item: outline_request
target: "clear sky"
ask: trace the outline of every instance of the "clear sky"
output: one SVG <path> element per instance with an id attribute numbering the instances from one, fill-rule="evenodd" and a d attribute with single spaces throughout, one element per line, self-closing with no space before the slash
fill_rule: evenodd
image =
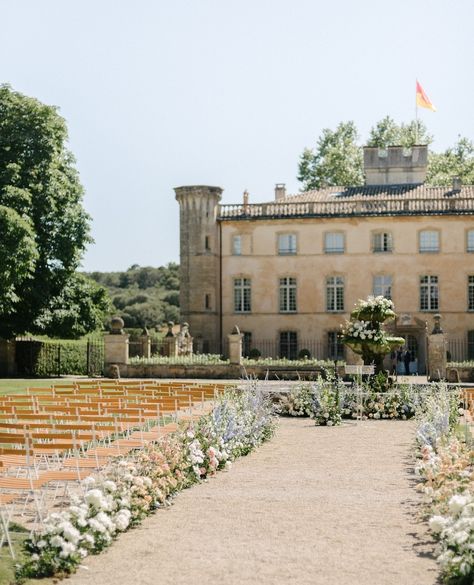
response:
<path id="1" fill-rule="evenodd" d="M 156 266 L 179 259 L 178 232 L 178 207 L 172 187 L 194 183 L 223 186 L 223 202 L 240 202 L 243 190 L 249 189 L 251 202 L 272 199 L 275 182 L 285 182 L 289 193 L 298 192 L 297 163 L 304 146 L 313 146 L 323 127 L 334 128 L 341 120 L 354 120 L 364 141 L 372 125 L 388 114 L 400 122 L 414 118 L 415 82 L 417 76 L 438 111 L 420 110 L 420 115 L 436 138 L 432 148 L 439 151 L 453 144 L 459 134 L 474 139 L 474 0 L 356 0 L 0 0 L 0 79 L 17 90 L 59 107 L 69 126 L 70 142 L 86 192 L 84 205 L 93 218 L 92 233 L 95 240 L 83 259 L 84 270 L 123 270 L 135 263 Z"/>

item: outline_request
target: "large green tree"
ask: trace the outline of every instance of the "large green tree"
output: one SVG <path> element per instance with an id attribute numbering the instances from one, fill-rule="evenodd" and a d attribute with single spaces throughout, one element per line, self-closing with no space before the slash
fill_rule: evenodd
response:
<path id="1" fill-rule="evenodd" d="M 363 149 L 357 142 L 358 134 L 354 122 L 341 122 L 335 131 L 324 128 L 314 150 L 306 148 L 300 158 L 298 180 L 302 182 L 302 191 L 317 189 L 326 186 L 358 186 L 363 184 Z M 454 176 L 458 176 L 464 184 L 474 184 L 474 143 L 466 138 L 459 137 L 457 144 L 441 153 L 430 152 L 426 182 L 430 185 L 450 186 Z M 433 138 L 421 120 L 398 124 L 390 116 L 386 116 L 371 129 L 366 146 L 385 148 L 391 145 L 399 145 L 410 147 L 416 144 L 432 144 Z"/>
<path id="2" fill-rule="evenodd" d="M 32 276 L 38 255 L 33 228 L 29 219 L 22 217 L 16 210 L 0 205 L 0 314 L 5 314 L 12 310 L 18 301 L 21 288 Z"/>
<path id="3" fill-rule="evenodd" d="M 89 218 L 82 206 L 83 190 L 78 177 L 73 156 L 67 147 L 67 130 L 65 120 L 58 114 L 57 109 L 14 91 L 8 85 L 0 85 L 0 205 L 10 211 L 3 211 L 4 222 L 8 222 L 10 232 L 0 232 L 0 250 L 7 249 L 18 258 L 19 273 L 12 279 L 10 268 L 3 266 L 3 276 L 8 282 L 0 288 L 0 336 L 7 337 L 27 331 L 42 330 L 42 312 L 50 310 L 52 300 L 60 295 L 76 270 L 85 247 L 90 240 L 88 226 Z M 14 229 L 18 234 L 18 240 L 15 248 L 10 235 Z"/>
<path id="4" fill-rule="evenodd" d="M 73 339 L 81 337 L 92 331 L 102 328 L 106 316 L 110 313 L 112 306 L 108 292 L 91 279 L 80 273 L 74 273 L 68 280 L 59 295 L 51 299 L 48 307 L 43 310 L 37 320 L 37 324 L 42 332 L 51 337 L 59 337 L 65 339 Z"/>
<path id="5" fill-rule="evenodd" d="M 300 159 L 298 179 L 303 183 L 303 190 L 317 189 L 328 186 L 363 185 L 362 154 L 361 148 L 357 145 L 358 133 L 354 121 L 340 122 L 335 131 L 325 128 L 317 142 L 315 149 L 305 149 Z"/>
<path id="6" fill-rule="evenodd" d="M 427 182 L 432 185 L 451 186 L 455 176 L 460 178 L 463 184 L 474 185 L 474 144 L 470 139 L 459 137 L 455 145 L 447 149 L 441 153 L 430 153 L 427 177 Z"/>
<path id="7" fill-rule="evenodd" d="M 431 144 L 433 140 L 427 129 L 425 124 L 421 120 L 411 122 L 407 124 L 397 124 L 389 115 L 381 120 L 372 128 L 366 146 L 373 147 L 385 148 L 392 145 L 401 145 L 406 147 L 410 147 L 416 144 Z"/>

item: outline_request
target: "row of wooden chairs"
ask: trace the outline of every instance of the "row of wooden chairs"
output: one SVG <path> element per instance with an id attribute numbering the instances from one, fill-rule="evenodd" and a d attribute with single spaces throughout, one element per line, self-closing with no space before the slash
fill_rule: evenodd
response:
<path id="1" fill-rule="evenodd" d="M 226 385 L 216 384 L 151 383 L 147 381 L 127 381 L 120 382 L 83 381 L 43 388 L 29 388 L 26 394 L 0 396 L 0 519 L 2 530 L 0 546 L 6 541 L 11 555 L 14 556 L 9 529 L 13 511 L 19 502 L 23 501 L 23 513 L 30 504 L 34 511 L 33 522 L 43 522 L 46 495 L 52 492 L 56 496 L 60 485 L 64 485 L 64 494 L 70 482 L 80 482 L 92 473 L 99 473 L 116 457 L 124 456 L 132 450 L 142 448 L 150 442 L 155 442 L 176 429 L 179 419 L 200 416 L 205 410 L 205 406 L 223 391 Z M 192 411 L 199 405 L 199 412 Z"/>

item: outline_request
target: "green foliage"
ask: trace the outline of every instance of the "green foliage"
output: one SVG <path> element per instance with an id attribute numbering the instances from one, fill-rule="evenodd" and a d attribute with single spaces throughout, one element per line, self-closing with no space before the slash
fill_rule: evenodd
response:
<path id="1" fill-rule="evenodd" d="M 470 185 L 474 184 L 474 143 L 470 140 L 466 138 L 458 137 L 456 144 L 442 153 L 434 153 L 430 154 L 427 178 L 427 184 L 451 187 L 453 178 L 456 176 L 460 178 L 462 183 Z"/>
<path id="2" fill-rule="evenodd" d="M 358 133 L 354 122 L 341 122 L 334 131 L 327 129 L 323 130 L 315 149 L 306 148 L 300 158 L 298 179 L 302 184 L 303 191 L 331 186 L 363 186 L 363 147 L 357 143 Z M 458 176 L 464 184 L 474 184 L 474 143 L 467 138 L 459 137 L 455 145 L 441 153 L 430 153 L 426 183 L 435 186 L 451 186 L 453 177 Z M 433 137 L 421 120 L 398 124 L 389 115 L 372 126 L 366 146 L 384 148 L 395 145 L 400 145 L 408 148 L 416 144 L 432 144 Z"/>
<path id="3" fill-rule="evenodd" d="M 78 265 L 86 244 L 90 241 L 88 226 L 89 218 L 81 204 L 83 192 L 74 163 L 74 158 L 66 147 L 67 131 L 64 119 L 59 116 L 55 107 L 47 106 L 34 99 L 15 92 L 8 85 L 0 85 L 0 205 L 11 210 L 8 215 L 3 211 L 3 225 L 9 224 L 8 230 L 0 233 L 0 248 L 11 250 L 12 243 L 11 234 L 13 229 L 19 236 L 14 255 L 20 258 L 18 275 L 14 278 L 7 276 L 8 283 L 0 291 L 0 335 L 6 337 L 32 330 L 33 325 L 42 311 L 50 305 L 53 298 L 59 295 Z"/>
<path id="4" fill-rule="evenodd" d="M 66 339 L 77 339 L 91 332 L 101 329 L 106 318 L 110 313 L 112 306 L 107 290 L 82 274 L 73 274 L 68 280 L 60 294 L 52 300 L 48 307 L 41 313 L 36 322 L 37 326 L 48 336 Z"/>
<path id="5" fill-rule="evenodd" d="M 125 327 L 130 328 L 157 327 L 168 321 L 179 322 L 179 265 L 174 262 L 157 268 L 133 265 L 125 272 L 91 272 L 88 276 L 107 289 L 112 299 L 112 312 L 119 315 L 124 319 Z"/>
<path id="6" fill-rule="evenodd" d="M 13 209 L 0 205 L 0 314 L 4 314 L 11 310 L 18 301 L 21 287 L 26 280 L 32 277 L 35 264 L 38 254 L 31 222 L 27 218 L 23 218 Z"/>
<path id="7" fill-rule="evenodd" d="M 340 122 L 335 131 L 327 128 L 323 130 L 314 150 L 305 149 L 300 159 L 298 180 L 303 183 L 303 190 L 317 189 L 328 186 L 345 185 L 351 185 L 355 186 L 363 184 L 363 160 L 361 148 L 357 145 L 358 133 L 354 121 Z"/>
<path id="8" fill-rule="evenodd" d="M 425 124 L 421 121 L 412 121 L 407 124 L 397 124 L 390 116 L 386 116 L 371 129 L 367 146 L 374 147 L 385 148 L 389 146 L 398 145 L 409 147 L 419 144 L 432 144 L 433 138 L 428 132 Z"/>

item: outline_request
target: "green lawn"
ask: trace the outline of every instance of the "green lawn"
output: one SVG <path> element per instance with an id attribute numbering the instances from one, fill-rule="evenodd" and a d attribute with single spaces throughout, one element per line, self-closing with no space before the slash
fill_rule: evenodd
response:
<path id="1" fill-rule="evenodd" d="M 0 379 L 0 395 L 9 394 L 15 394 L 24 392 L 29 387 L 50 387 L 50 385 L 67 383 L 73 380 L 65 378 L 56 378 L 44 379 L 30 378 L 28 379 Z"/>

